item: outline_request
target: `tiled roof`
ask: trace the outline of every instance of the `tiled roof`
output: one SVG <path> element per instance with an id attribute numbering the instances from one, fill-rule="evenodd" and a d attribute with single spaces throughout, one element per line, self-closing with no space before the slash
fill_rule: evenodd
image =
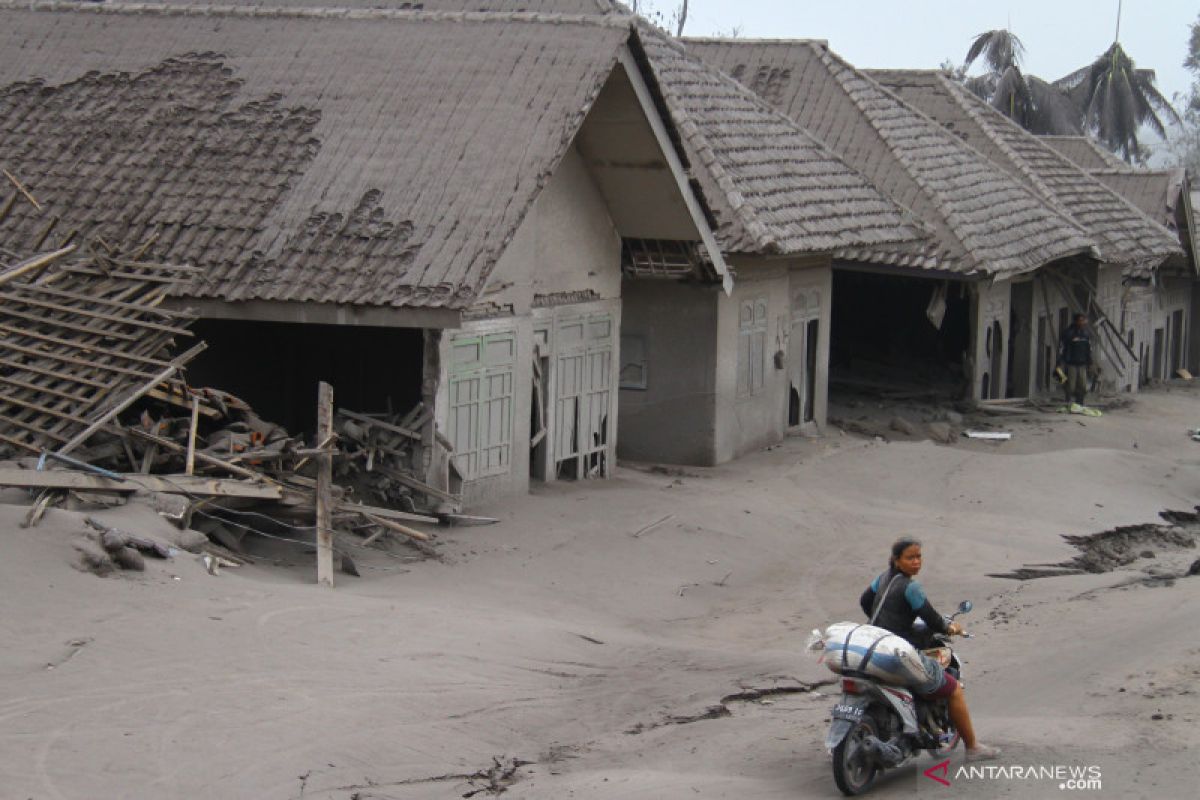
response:
<path id="1" fill-rule="evenodd" d="M 157 236 L 149 256 L 200 265 L 205 273 L 188 293 L 227 300 L 284 300 L 391 306 L 468 307 L 532 202 L 570 144 L 630 34 L 628 17 L 286 8 L 29 3 L 0 0 L 0 165 L 19 176 L 61 217 L 56 236 L 96 223 L 94 233 L 127 247 Z M 29 237 L 43 223 L 19 219 Z"/>
<path id="2" fill-rule="evenodd" d="M 1147 216 L 1136 201 L 1106 187 L 1046 143 L 1041 137 L 1035 137 L 940 71 L 877 71 L 867 74 L 954 133 L 1079 224 L 1098 244 L 1101 257 L 1107 262 L 1124 265 L 1136 273 L 1181 251 L 1177 237 L 1161 225 L 1162 212 Z"/>
<path id="3" fill-rule="evenodd" d="M 1181 191 L 1185 188 L 1185 175 L 1183 169 L 1149 170 L 1124 168 L 1120 169 L 1090 169 L 1089 174 L 1159 223 L 1173 230 L 1177 227 L 1175 212 Z"/>
<path id="4" fill-rule="evenodd" d="M 908 208 L 936 230 L 938 250 L 909 258 L 911 266 L 964 273 L 1002 274 L 1029 271 L 1054 260 L 1093 251 L 1093 242 L 1071 220 L 961 140 L 828 50 L 824 43 L 800 41 L 700 40 L 686 40 L 688 49 L 738 79 L 794 119 L 901 206 Z M 846 253 L 846 257 L 873 260 L 870 253 Z"/>
<path id="5" fill-rule="evenodd" d="M 1087 170 L 1099 169 L 1132 170 L 1131 166 L 1088 136 L 1068 135 L 1042 135 L 1040 139 L 1081 168 Z"/>
<path id="6" fill-rule="evenodd" d="M 889 244 L 923 242 L 927 235 L 909 216 L 821 144 L 742 85 L 710 67 L 659 32 L 642 23 L 638 31 L 651 68 L 707 202 L 717 219 L 718 240 L 727 252 L 793 253 L 837 250 L 845 247 L 876 248 Z"/>

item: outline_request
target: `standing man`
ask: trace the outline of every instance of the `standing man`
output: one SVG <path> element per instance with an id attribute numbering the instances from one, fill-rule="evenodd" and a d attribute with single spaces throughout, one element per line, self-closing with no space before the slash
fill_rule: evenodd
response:
<path id="1" fill-rule="evenodd" d="M 1067 401 L 1083 405 L 1086 394 L 1089 376 L 1093 369 L 1092 351 L 1087 316 L 1082 313 L 1077 313 L 1072 324 L 1062 332 L 1058 356 L 1058 366 L 1065 369 L 1067 379 L 1064 385 Z"/>

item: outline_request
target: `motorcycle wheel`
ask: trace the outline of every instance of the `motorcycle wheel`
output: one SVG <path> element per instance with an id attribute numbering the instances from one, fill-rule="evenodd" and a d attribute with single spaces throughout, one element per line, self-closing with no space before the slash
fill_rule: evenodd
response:
<path id="1" fill-rule="evenodd" d="M 832 752 L 832 763 L 834 779 L 838 788 L 844 795 L 853 796 L 863 794 L 872 787 L 880 770 L 867 753 L 864 746 L 864 740 L 867 736 L 876 734 L 875 725 L 869 718 L 865 718 L 852 728 Z"/>

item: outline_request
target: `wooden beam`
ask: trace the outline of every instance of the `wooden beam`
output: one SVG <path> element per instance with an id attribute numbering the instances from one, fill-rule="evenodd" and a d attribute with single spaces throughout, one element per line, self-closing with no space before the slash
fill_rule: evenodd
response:
<path id="1" fill-rule="evenodd" d="M 194 474 L 196 442 L 197 431 L 199 418 L 199 397 L 192 397 L 191 412 L 186 456 L 185 463 L 185 473 L 190 476 Z"/>
<path id="2" fill-rule="evenodd" d="M 388 530 L 408 537 L 419 541 L 426 542 L 430 540 L 430 536 L 425 533 L 389 520 L 366 513 L 362 513 L 362 516 L 369 521 Z"/>
<path id="3" fill-rule="evenodd" d="M 317 457 L 317 483 L 315 495 L 316 514 L 317 584 L 333 587 L 332 474 L 332 456 L 326 452 Z M 317 441 L 324 441 L 333 436 L 333 387 L 327 383 L 321 381 L 318 386 L 317 425 Z"/>
<path id="4" fill-rule="evenodd" d="M 233 480 L 191 476 L 151 476 L 139 474 L 122 474 L 120 481 L 79 471 L 67 470 L 34 470 L 0 467 L 0 485 L 19 488 L 56 489 L 126 493 L 144 490 L 167 494 L 177 494 L 204 497 L 230 497 L 269 500 L 282 499 L 283 493 L 281 487 Z"/>
<path id="5" fill-rule="evenodd" d="M 83 442 L 150 390 L 168 378 L 206 348 L 206 344 L 202 342 L 175 359 L 160 373 L 141 386 L 136 388 L 83 431 L 78 434 L 56 451 L 62 454 L 66 454 Z"/>
<path id="6" fill-rule="evenodd" d="M 438 524 L 439 520 L 435 517 L 390 509 L 349 502 L 343 502 L 338 505 L 335 510 L 340 513 L 355 513 L 361 515 L 368 514 L 382 518 L 431 524 Z"/>
<path id="7" fill-rule="evenodd" d="M 461 504 L 461 499 L 453 494 L 437 489 L 399 470 L 377 464 L 376 470 L 404 485 L 427 496 L 442 500 L 457 505 Z"/>
<path id="8" fill-rule="evenodd" d="M 420 434 L 414 431 L 392 424 L 358 413 L 343 409 L 338 411 L 339 414 L 361 423 L 378 427 L 384 430 L 419 441 L 421 438 Z"/>
<path id="9" fill-rule="evenodd" d="M 0 286 L 21 276 L 39 269 L 48 265 L 57 259 L 72 252 L 77 248 L 75 244 L 61 249 L 36 256 L 26 260 L 16 265 L 0 274 Z"/>

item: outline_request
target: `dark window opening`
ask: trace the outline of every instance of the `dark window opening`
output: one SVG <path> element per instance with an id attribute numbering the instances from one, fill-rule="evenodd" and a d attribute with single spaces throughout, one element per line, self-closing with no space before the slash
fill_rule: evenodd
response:
<path id="1" fill-rule="evenodd" d="M 964 284 L 951 282 L 945 295 L 946 304 L 940 327 L 935 327 L 927 313 L 940 281 L 844 271 L 834 271 L 830 351 L 830 378 L 832 391 L 852 390 L 857 386 L 911 387 L 922 391 L 933 390 L 948 396 L 957 397 L 963 394 L 970 376 L 965 370 L 970 344 L 970 300 Z"/>
<path id="2" fill-rule="evenodd" d="M 365 413 L 405 413 L 421 401 L 424 341 L 422 329 L 300 324 L 222 320 L 199 320 L 192 326 L 196 336 L 209 346 L 189 367 L 186 378 L 191 386 L 220 388 L 248 401 L 259 417 L 284 427 L 292 435 L 312 433 L 315 429 L 317 383 L 324 380 L 333 386 L 335 406 Z"/>

